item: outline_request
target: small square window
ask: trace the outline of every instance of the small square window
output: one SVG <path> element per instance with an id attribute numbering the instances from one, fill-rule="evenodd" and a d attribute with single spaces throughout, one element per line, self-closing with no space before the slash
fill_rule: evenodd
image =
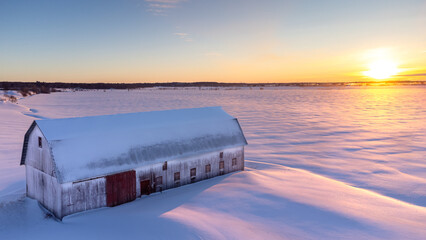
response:
<path id="1" fill-rule="evenodd" d="M 40 137 L 38 137 L 38 144 L 39 148 L 42 148 L 42 138 Z"/>
<path id="2" fill-rule="evenodd" d="M 224 169 L 224 161 L 223 160 L 219 162 L 219 169 L 222 170 Z"/>
<path id="3" fill-rule="evenodd" d="M 205 171 L 206 173 L 210 173 L 211 171 L 211 166 L 212 165 L 209 164 L 205 165 Z"/>
<path id="4" fill-rule="evenodd" d="M 237 158 L 233 158 L 232 161 L 232 166 L 236 166 L 237 164 Z"/>
<path id="5" fill-rule="evenodd" d="M 192 168 L 190 171 L 190 174 L 191 178 L 195 178 L 196 176 L 196 168 Z"/>
<path id="6" fill-rule="evenodd" d="M 191 183 L 194 183 L 196 180 L 196 168 L 192 168 L 191 170 L 190 168 Z"/>
<path id="7" fill-rule="evenodd" d="M 158 176 L 160 177 L 156 177 L 155 180 L 155 185 L 157 186 L 162 185 L 162 176 Z"/>
<path id="8" fill-rule="evenodd" d="M 223 158 L 223 152 L 220 152 L 220 158 Z"/>
<path id="9" fill-rule="evenodd" d="M 180 181 L 180 172 L 175 172 L 174 175 L 174 181 Z"/>

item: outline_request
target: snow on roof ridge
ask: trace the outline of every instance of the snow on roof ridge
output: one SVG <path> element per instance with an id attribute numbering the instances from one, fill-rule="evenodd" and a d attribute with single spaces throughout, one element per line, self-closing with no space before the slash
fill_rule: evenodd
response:
<path id="1" fill-rule="evenodd" d="M 106 115 L 90 116 L 84 117 L 36 120 L 37 124 L 48 141 L 58 140 L 77 137 L 91 133 L 95 134 L 108 129 L 113 132 L 116 129 L 121 130 L 146 128 L 162 126 L 175 126 L 183 124 L 187 124 L 193 122 L 200 122 L 216 120 L 230 120 L 235 118 L 228 114 L 220 107 L 205 107 L 203 108 L 189 108 L 168 110 L 158 111 L 140 112 Z"/>
<path id="2" fill-rule="evenodd" d="M 63 120 L 79 119 L 92 118 L 102 117 L 131 115 L 135 114 L 148 113 L 157 113 L 175 111 L 195 110 L 208 109 L 219 109 L 226 113 L 221 106 L 211 106 L 207 107 L 187 108 L 174 109 L 160 110 L 147 111 L 133 112 L 124 113 L 106 114 L 102 115 L 82 116 L 73 117 L 61 118 L 51 118 L 39 119 L 35 120 L 37 123 L 40 122 L 50 121 Z M 232 117 L 232 116 L 228 114 L 228 115 Z"/>

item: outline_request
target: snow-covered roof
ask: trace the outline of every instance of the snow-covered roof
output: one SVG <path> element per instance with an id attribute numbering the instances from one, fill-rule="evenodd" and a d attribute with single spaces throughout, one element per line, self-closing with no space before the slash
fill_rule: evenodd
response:
<path id="1" fill-rule="evenodd" d="M 101 176 L 132 169 L 141 166 L 188 156 L 215 151 L 229 147 L 247 145 L 246 141 L 237 119 L 228 114 L 219 107 L 172 110 L 111 115 L 74 118 L 39 120 L 35 121 L 49 143 L 51 148 L 59 182 L 63 183 Z"/>

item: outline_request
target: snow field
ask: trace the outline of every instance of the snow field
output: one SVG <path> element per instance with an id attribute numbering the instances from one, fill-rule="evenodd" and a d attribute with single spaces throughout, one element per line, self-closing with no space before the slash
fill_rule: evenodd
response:
<path id="1" fill-rule="evenodd" d="M 32 96 L 19 100 L 19 104 L 0 103 L 0 200 L 0 239 L 56 238 L 57 233 L 69 240 L 84 236 L 94 239 L 142 237 L 161 239 L 404 239 L 423 239 L 426 234 L 426 133 L 426 87 L 393 87 L 313 88 L 288 88 L 269 90 L 220 90 L 216 91 L 188 90 L 154 90 L 66 92 Z M 23 197 L 25 190 L 25 172 L 19 165 L 20 151 L 24 133 L 34 119 L 84 116 L 207 106 L 223 106 L 224 110 L 239 119 L 249 144 L 246 148 L 246 171 L 232 174 L 152 195 L 121 206 L 96 210 L 67 217 L 61 223 L 45 217 L 35 201 Z"/>

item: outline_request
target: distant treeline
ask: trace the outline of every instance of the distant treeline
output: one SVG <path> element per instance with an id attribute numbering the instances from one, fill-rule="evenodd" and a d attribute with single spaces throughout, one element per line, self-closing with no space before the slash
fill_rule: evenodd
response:
<path id="1" fill-rule="evenodd" d="M 278 87 L 283 86 L 306 87 L 321 86 L 325 87 L 338 86 L 357 86 L 380 85 L 426 85 L 426 81 L 399 81 L 377 82 L 325 82 L 317 83 L 313 82 L 303 83 L 230 83 L 208 82 L 199 82 L 185 83 L 181 82 L 159 83 L 74 83 L 52 82 L 0 82 L 0 89 L 7 90 L 15 90 L 20 91 L 23 93 L 30 91 L 36 93 L 49 93 L 57 90 L 55 89 L 132 89 L 141 88 L 164 87 Z"/>
<path id="2" fill-rule="evenodd" d="M 203 82 L 185 83 L 178 82 L 164 83 L 74 83 L 52 82 L 40 82 L 0 82 L 0 89 L 9 90 L 21 90 L 22 88 L 35 89 L 43 89 L 46 91 L 49 89 L 133 89 L 140 88 L 163 87 L 210 87 L 233 86 L 244 86 L 248 84 L 234 83 Z"/>

